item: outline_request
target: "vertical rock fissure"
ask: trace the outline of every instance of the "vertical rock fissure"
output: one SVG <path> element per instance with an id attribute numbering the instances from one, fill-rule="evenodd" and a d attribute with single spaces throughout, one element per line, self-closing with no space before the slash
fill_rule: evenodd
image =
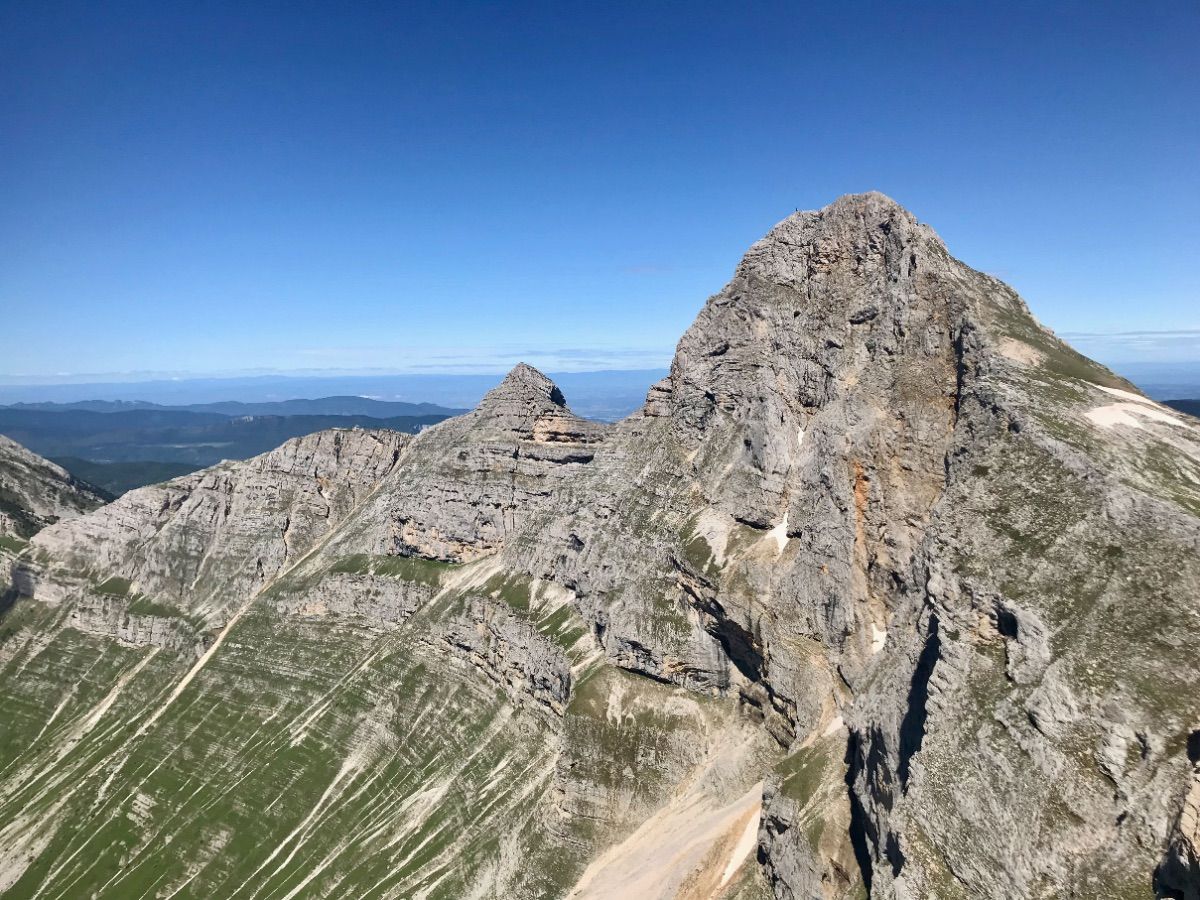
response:
<path id="1" fill-rule="evenodd" d="M 927 718 L 930 681 L 941 651 L 938 617 L 933 613 L 930 617 L 927 637 L 911 679 L 906 708 L 900 727 L 899 738 L 899 755 L 897 774 L 901 788 L 907 788 L 912 757 L 920 750 L 923 743 Z"/>
<path id="2" fill-rule="evenodd" d="M 968 370 L 966 359 L 966 338 L 970 329 L 970 323 L 964 321 L 960 326 L 953 343 L 955 372 L 955 385 L 953 401 L 953 425 L 956 426 L 960 418 L 965 384 L 967 380 Z"/>
<path id="3" fill-rule="evenodd" d="M 885 841 L 885 847 L 884 852 L 887 859 L 890 864 L 893 878 L 898 876 L 904 867 L 905 861 L 905 857 L 900 847 L 898 836 L 893 832 L 889 832 Z"/>
<path id="4" fill-rule="evenodd" d="M 1019 622 L 1015 614 L 1010 610 L 999 605 L 996 609 L 997 631 L 1004 637 L 1008 639 L 1015 640 L 1019 639 Z"/>
<path id="5" fill-rule="evenodd" d="M 870 897 L 873 875 L 873 868 L 871 846 L 871 834 L 873 830 L 869 816 L 855 789 L 855 785 L 863 768 L 859 733 L 850 731 L 845 755 L 846 771 L 845 779 L 850 809 L 849 839 L 866 893 Z"/>

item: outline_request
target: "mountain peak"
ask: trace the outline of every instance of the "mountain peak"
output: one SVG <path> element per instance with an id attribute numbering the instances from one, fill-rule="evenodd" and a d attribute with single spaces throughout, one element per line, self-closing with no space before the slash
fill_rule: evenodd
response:
<path id="1" fill-rule="evenodd" d="M 805 211 L 798 211 L 788 218 L 812 216 L 825 220 L 850 219 L 864 219 L 871 222 L 896 218 L 902 218 L 915 225 L 918 221 L 913 214 L 893 198 L 878 191 L 844 194 L 831 203 L 817 210 Z"/>
<path id="2" fill-rule="evenodd" d="M 751 246 L 739 267 L 739 271 L 756 272 L 769 278 L 794 282 L 800 272 L 819 271 L 839 262 L 851 262 L 856 269 L 898 254 L 915 252 L 919 257 L 929 253 L 941 257 L 947 256 L 945 246 L 932 228 L 920 223 L 914 215 L 890 197 L 878 192 L 845 195 L 819 210 L 797 211 L 777 224 L 761 239 Z M 802 261 L 806 264 L 798 272 L 796 264 Z"/>
<path id="3" fill-rule="evenodd" d="M 520 402 L 533 406 L 543 406 L 547 404 L 562 408 L 566 406 L 565 398 L 553 381 L 533 366 L 522 362 L 513 367 L 498 386 L 489 391 L 481 403 L 481 407 L 502 403 Z"/>
<path id="4" fill-rule="evenodd" d="M 547 415 L 569 414 L 563 394 L 551 379 L 535 368 L 525 363 L 518 363 L 500 383 L 485 395 L 476 410 L 476 415 L 507 429 L 524 433 L 530 430 L 534 421 Z"/>

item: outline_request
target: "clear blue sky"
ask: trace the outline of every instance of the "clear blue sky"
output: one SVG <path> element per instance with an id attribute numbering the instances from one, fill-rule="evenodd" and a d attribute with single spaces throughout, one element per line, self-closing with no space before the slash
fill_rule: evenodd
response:
<path id="1" fill-rule="evenodd" d="M 1198 3 L 468 3 L 4 3 L 0 10 L 0 374 L 241 371 L 252 369 L 499 370 L 520 357 L 554 370 L 663 364 L 706 297 L 722 287 L 745 248 L 792 209 L 819 207 L 845 192 L 882 189 L 934 226 L 960 258 L 1006 279 L 1061 333 L 1142 333 L 1077 342 L 1103 358 L 1200 358 L 1200 11 Z"/>

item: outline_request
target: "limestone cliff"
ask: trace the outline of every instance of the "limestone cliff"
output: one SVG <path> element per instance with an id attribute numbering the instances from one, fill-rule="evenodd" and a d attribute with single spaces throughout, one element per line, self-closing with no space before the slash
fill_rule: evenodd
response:
<path id="1" fill-rule="evenodd" d="M 0 762 L 0 841 L 16 849 L 0 874 L 12 897 L 73 890 L 101 896 L 181 896 L 982 898 L 1197 896 L 1200 702 L 1200 425 L 1149 400 L 1042 329 L 1010 288 L 952 258 L 935 233 L 889 199 L 868 193 L 785 219 L 755 245 L 681 340 L 668 378 L 653 387 L 641 412 L 611 426 L 579 420 L 548 378 L 520 365 L 473 411 L 414 436 L 326 432 L 250 461 L 197 473 L 37 534 L 15 568 L 26 595 L 6 617 L 0 681 L 13 718 Z"/>
<path id="2" fill-rule="evenodd" d="M 92 487 L 77 480 L 59 466 L 35 454 L 7 437 L 0 435 L 0 599 L 6 594 L 9 586 L 9 572 L 16 555 L 31 536 L 48 524 L 75 517 L 96 508 L 105 502 L 105 498 Z"/>

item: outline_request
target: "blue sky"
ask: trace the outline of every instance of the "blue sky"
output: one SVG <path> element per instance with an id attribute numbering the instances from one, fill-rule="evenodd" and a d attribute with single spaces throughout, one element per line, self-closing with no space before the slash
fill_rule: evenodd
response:
<path id="1" fill-rule="evenodd" d="M 560 3 L 526 4 L 314 3 L 78 4 L 47 2 L 0 6 L 0 307 L 5 336 L 0 376 L 58 377 L 59 373 L 225 373 L 258 370 L 495 371 L 521 358 L 553 370 L 662 365 L 707 296 L 722 287 L 745 248 L 792 209 L 820 207 L 844 192 L 882 189 L 936 228 L 957 256 L 1014 284 L 1046 323 L 1103 359 L 1200 359 L 1200 66 L 1200 8 L 1194 3 Z"/>

